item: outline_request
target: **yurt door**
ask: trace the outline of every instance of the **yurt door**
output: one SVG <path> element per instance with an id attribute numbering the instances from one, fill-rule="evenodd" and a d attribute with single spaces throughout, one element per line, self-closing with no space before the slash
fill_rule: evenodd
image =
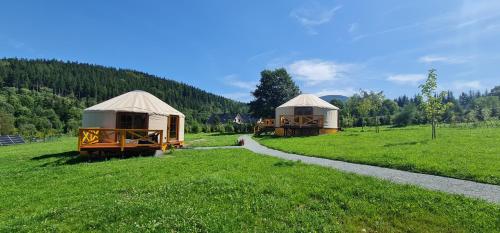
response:
<path id="1" fill-rule="evenodd" d="M 170 115 L 169 117 L 168 130 L 168 141 L 173 141 L 178 140 L 178 136 L 179 130 L 178 132 L 179 120 L 179 116 L 174 115 Z"/>

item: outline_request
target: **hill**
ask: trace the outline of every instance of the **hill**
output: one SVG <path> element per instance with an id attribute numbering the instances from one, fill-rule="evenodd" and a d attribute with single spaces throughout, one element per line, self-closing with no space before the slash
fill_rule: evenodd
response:
<path id="1" fill-rule="evenodd" d="M 330 102 L 334 99 L 337 99 L 343 102 L 347 101 L 347 100 L 349 97 L 341 95 L 324 95 L 326 96 L 321 96 L 320 98 L 328 102 Z"/>
<path id="2" fill-rule="evenodd" d="M 33 124 L 37 129 L 42 128 L 37 122 L 27 122 L 29 118 L 48 115 L 42 112 L 52 110 L 63 124 L 62 129 L 67 122 L 65 110 L 60 108 L 76 107 L 72 111 L 80 111 L 84 108 L 105 100 L 132 90 L 143 90 L 151 93 L 185 114 L 188 125 L 194 122 L 203 123 L 213 113 L 239 113 L 248 111 L 246 104 L 207 92 L 196 87 L 164 78 L 133 70 L 123 69 L 73 62 L 65 62 L 54 60 L 0 59 L 0 101 L 0 112 L 12 115 L 15 119 L 15 125 L 17 129 L 23 124 Z M 66 102 L 66 105 L 54 106 L 55 101 Z M 35 106 L 44 108 L 37 110 L 40 114 L 34 114 Z M 57 120 L 49 120 L 54 128 Z M 48 98 L 54 100 L 49 102 L 41 100 Z M 23 122 L 18 121 L 21 116 Z"/>

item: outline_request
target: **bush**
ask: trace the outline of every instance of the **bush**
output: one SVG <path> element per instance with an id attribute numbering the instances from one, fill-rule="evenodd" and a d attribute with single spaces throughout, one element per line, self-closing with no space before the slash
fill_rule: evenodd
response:
<path id="1" fill-rule="evenodd" d="M 191 125 L 190 132 L 193 133 L 200 133 L 202 130 L 200 125 L 196 122 L 195 122 Z"/>
<path id="2" fill-rule="evenodd" d="M 227 133 L 233 133 L 235 130 L 232 123 L 228 123 L 224 125 L 224 131 Z"/>
<path id="3" fill-rule="evenodd" d="M 208 133 L 212 132 L 212 128 L 211 125 L 207 124 L 205 124 L 202 129 L 202 130 L 204 133 Z"/>
<path id="4" fill-rule="evenodd" d="M 225 129 L 224 125 L 220 123 L 216 125 L 215 128 L 215 132 L 224 133 L 226 132 Z"/>
<path id="5" fill-rule="evenodd" d="M 14 117 L 13 115 L 8 113 L 0 112 L 0 135 L 7 134 L 11 134 L 15 132 L 14 121 Z"/>
<path id="6" fill-rule="evenodd" d="M 416 108 L 414 104 L 409 104 L 405 106 L 399 114 L 397 114 L 394 120 L 394 124 L 399 127 L 406 126 L 412 123 L 414 120 L 416 112 Z"/>

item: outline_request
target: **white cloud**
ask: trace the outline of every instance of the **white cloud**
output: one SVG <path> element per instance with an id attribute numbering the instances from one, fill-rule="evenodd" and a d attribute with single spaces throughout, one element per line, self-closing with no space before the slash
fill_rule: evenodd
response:
<path id="1" fill-rule="evenodd" d="M 298 80 L 304 81 L 306 85 L 312 86 L 313 85 L 323 84 L 324 82 L 342 78 L 350 71 L 351 71 L 354 66 L 353 64 L 341 64 L 330 61 L 325 61 L 317 59 L 310 60 L 302 60 L 296 61 L 289 65 L 288 68 L 290 72 L 293 76 L 296 76 Z"/>
<path id="2" fill-rule="evenodd" d="M 251 91 L 255 90 L 257 83 L 256 81 L 244 81 L 240 79 L 238 75 L 234 74 L 229 74 L 231 75 L 226 75 L 222 80 L 225 85 L 229 86 L 236 87 L 236 90 L 241 88 L 241 91 L 226 93 L 220 94 L 224 97 L 243 102 L 250 102 L 253 98 Z"/>
<path id="3" fill-rule="evenodd" d="M 453 83 L 453 87 L 457 90 L 462 90 L 481 89 L 482 87 L 480 81 L 476 80 L 468 81 L 470 80 L 459 80 L 454 82 Z"/>
<path id="4" fill-rule="evenodd" d="M 234 74 L 232 74 L 225 76 L 223 79 L 225 84 L 231 86 L 246 90 L 251 91 L 255 89 L 257 84 L 257 82 L 255 81 L 245 81 L 239 80 L 238 76 Z"/>
<path id="5" fill-rule="evenodd" d="M 247 61 L 249 62 L 258 61 L 256 60 L 261 60 L 272 55 L 277 51 L 275 50 L 268 50 L 270 51 L 265 51 L 254 55 L 248 58 Z"/>
<path id="6" fill-rule="evenodd" d="M 418 61 L 422 63 L 434 63 L 438 62 L 450 64 L 459 64 L 468 62 L 471 58 L 472 57 L 459 57 L 445 56 L 431 55 L 427 55 L 419 58 Z"/>
<path id="7" fill-rule="evenodd" d="M 220 94 L 223 96 L 230 99 L 236 100 L 242 102 L 246 102 L 246 103 L 250 102 L 253 98 L 253 97 L 250 92 L 235 92 L 233 93 L 228 93 Z"/>
<path id="8" fill-rule="evenodd" d="M 349 25 L 348 31 L 349 33 L 353 33 L 356 32 L 359 26 L 358 23 L 353 23 Z"/>
<path id="9" fill-rule="evenodd" d="M 398 75 L 393 75 L 389 76 L 386 80 L 397 84 L 406 85 L 416 85 L 421 81 L 427 78 L 426 77 L 424 74 L 396 74 Z"/>
<path id="10" fill-rule="evenodd" d="M 328 8 L 321 6 L 317 4 L 312 4 L 314 5 L 303 6 L 295 9 L 290 12 L 290 16 L 294 18 L 302 25 L 307 28 L 310 34 L 317 34 L 313 27 L 321 25 L 330 22 L 335 14 L 335 12 L 343 7 L 339 5 L 332 8 Z"/>
<path id="11" fill-rule="evenodd" d="M 294 60 L 296 59 L 296 57 L 301 53 L 294 51 L 282 55 L 273 57 L 269 60 L 266 65 L 266 68 L 271 69 L 285 67 Z"/>
<path id="12" fill-rule="evenodd" d="M 323 89 L 315 93 L 315 95 L 319 97 L 327 95 L 336 95 L 351 96 L 357 92 L 354 88 L 348 87 L 350 88 L 336 89 Z"/>
<path id="13" fill-rule="evenodd" d="M 394 27 L 390 28 L 376 30 L 372 32 L 361 35 L 356 35 L 351 41 L 356 41 L 374 36 L 380 36 L 387 33 L 393 33 L 401 31 L 410 31 L 408 30 L 427 32 L 432 32 L 445 31 L 447 36 L 442 39 L 437 40 L 438 44 L 451 44 L 466 43 L 472 40 L 476 40 L 481 37 L 495 35 L 500 31 L 494 30 L 500 19 L 500 1 L 482 0 L 463 0 L 461 6 L 444 13 L 437 16 L 428 18 Z M 404 9 L 398 9 L 401 11 Z"/>
<path id="14" fill-rule="evenodd" d="M 378 36 L 388 33 L 396 32 L 399 31 L 403 30 L 407 30 L 418 27 L 424 24 L 425 23 L 419 22 L 415 22 L 417 23 L 413 23 L 399 26 L 391 28 L 381 30 L 370 33 L 358 35 L 354 37 L 353 37 L 352 41 L 356 41 L 367 38 L 367 37 Z"/>

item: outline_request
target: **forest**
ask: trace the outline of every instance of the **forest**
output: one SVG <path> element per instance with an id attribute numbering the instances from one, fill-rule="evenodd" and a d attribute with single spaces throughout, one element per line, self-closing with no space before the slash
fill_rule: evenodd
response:
<path id="1" fill-rule="evenodd" d="M 417 124 L 426 124 L 431 123 L 431 119 L 425 107 L 429 99 L 433 99 L 435 105 L 439 105 L 442 111 L 433 113 L 434 122 L 454 124 L 459 123 L 470 123 L 483 122 L 497 124 L 500 117 L 500 85 L 483 92 L 472 90 L 466 93 L 461 93 L 457 98 L 453 92 L 445 91 L 437 92 L 437 74 L 435 69 L 431 69 L 428 76 L 433 78 L 433 86 L 427 97 L 420 92 L 424 84 L 413 90 L 419 94 L 412 97 L 403 95 L 394 99 L 387 98 L 382 91 L 369 91 L 361 90 L 357 93 L 347 98 L 334 98 L 329 102 L 340 108 L 340 124 L 342 128 L 387 125 L 398 127 Z M 256 90 L 252 93 L 255 98 L 249 105 L 249 110 L 252 114 L 269 118 L 274 117 L 274 109 L 302 92 L 285 69 L 280 68 L 275 70 L 265 70 L 261 72 L 261 78 Z"/>
<path id="2" fill-rule="evenodd" d="M 210 93 L 186 84 L 141 72 L 135 71 L 74 62 L 65 62 L 54 60 L 5 59 L 0 59 L 0 134 L 20 133 L 25 136 L 43 137 L 50 135 L 65 133 L 74 133 L 81 121 L 81 114 L 83 109 L 126 92 L 134 90 L 143 90 L 151 93 L 185 114 L 188 125 L 202 123 L 213 113 L 234 113 L 247 112 L 248 107 L 243 103 Z"/>
<path id="3" fill-rule="evenodd" d="M 74 134 L 80 125 L 83 109 L 105 100 L 129 91 L 138 89 L 147 91 L 163 100 L 186 115 L 186 131 L 191 132 L 249 132 L 253 129 L 251 124 L 239 125 L 222 122 L 216 125 L 205 124 L 212 113 L 252 113 L 257 117 L 274 115 L 274 108 L 296 96 L 300 91 L 285 69 L 265 70 L 261 73 L 261 83 L 253 93 L 255 98 L 249 105 L 209 93 L 198 88 L 171 80 L 136 71 L 86 64 L 51 60 L 0 59 L 0 134 L 20 134 L 27 138 L 45 138 L 49 136 L 64 134 Z M 403 96 L 393 99 L 386 98 L 383 92 L 361 91 L 345 100 L 334 99 L 330 102 L 340 108 L 340 122 L 342 128 L 387 125 L 392 125 L 398 127 L 416 124 L 425 124 L 430 123 L 422 108 L 423 99 L 421 95 Z M 453 124 L 458 123 L 492 122 L 500 117 L 500 85 L 489 90 L 460 93 L 457 98 L 451 91 L 446 92 L 439 100 L 448 107 L 438 118 L 437 122 Z"/>
<path id="4" fill-rule="evenodd" d="M 342 127 L 355 127 L 385 125 L 393 125 L 397 127 L 418 124 L 428 124 L 429 120 L 421 107 L 423 100 L 421 95 L 417 95 L 410 97 L 404 95 L 393 100 L 384 97 L 383 92 L 365 91 L 361 91 L 347 99 L 347 101 L 332 100 L 332 103 L 342 109 L 340 113 L 341 117 L 340 119 Z M 500 118 L 500 86 L 496 86 L 490 90 L 485 90 L 484 92 L 476 91 L 462 92 L 457 98 L 453 92 L 447 91 L 440 99 L 441 103 L 449 106 L 439 117 L 438 122 L 451 124 L 464 123 L 489 122 Z"/>

